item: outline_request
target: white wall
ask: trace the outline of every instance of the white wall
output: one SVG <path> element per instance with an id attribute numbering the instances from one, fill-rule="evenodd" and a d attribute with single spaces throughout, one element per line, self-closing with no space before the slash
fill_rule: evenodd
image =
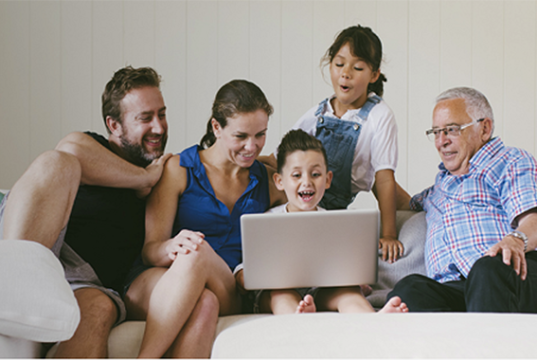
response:
<path id="1" fill-rule="evenodd" d="M 10 188 L 37 155 L 55 145 L 64 135 L 75 130 L 93 130 L 105 134 L 100 108 L 100 94 L 114 71 L 125 65 L 155 67 L 164 79 L 162 89 L 169 110 L 170 134 L 168 150 L 176 153 L 199 140 L 203 134 L 215 93 L 220 86 L 233 78 L 247 78 L 260 85 L 275 108 L 264 153 L 269 153 L 278 143 L 280 138 L 305 111 L 331 93 L 331 86 L 322 78 L 319 61 L 339 30 L 356 23 L 372 27 L 382 40 L 384 48 L 385 98 L 395 113 L 399 128 L 399 163 L 396 178 L 412 194 L 432 184 L 439 160 L 433 145 L 426 138 L 423 131 L 430 127 L 434 97 L 447 88 L 462 85 L 475 87 L 487 95 L 495 111 L 496 133 L 507 143 L 537 153 L 536 101 L 537 91 L 537 1 L 253 1 L 0 1 L 0 188 Z M 375 205 L 366 195 L 361 206 Z"/>

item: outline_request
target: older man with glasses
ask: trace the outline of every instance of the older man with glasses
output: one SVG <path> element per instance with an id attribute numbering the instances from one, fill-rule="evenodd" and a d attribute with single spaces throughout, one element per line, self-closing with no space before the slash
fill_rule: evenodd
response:
<path id="1" fill-rule="evenodd" d="M 505 146 L 500 138 L 492 138 L 494 123 L 492 110 L 485 96 L 475 89 L 462 87 L 448 90 L 437 97 L 433 115 L 433 127 L 425 133 L 434 144 L 442 161 L 434 185 L 412 198 L 406 194 L 409 209 L 426 211 L 427 235 L 425 250 L 427 277 L 415 274 L 407 276 L 398 283 L 388 297 L 398 296 L 407 304 L 410 311 L 527 312 L 537 313 L 537 201 L 537 163 L 534 157 L 525 150 Z"/>

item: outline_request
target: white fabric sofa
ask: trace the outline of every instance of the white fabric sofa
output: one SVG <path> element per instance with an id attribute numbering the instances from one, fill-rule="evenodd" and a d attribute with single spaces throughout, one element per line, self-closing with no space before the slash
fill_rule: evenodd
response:
<path id="1" fill-rule="evenodd" d="M 214 358 L 495 358 L 535 358 L 537 353 L 532 349 L 535 315 L 507 314 L 469 314 L 453 313 L 431 314 L 363 314 L 343 315 L 335 313 L 310 314 L 278 316 L 268 315 L 241 315 L 220 317 L 212 354 Z M 10 241 L 9 249 L 0 247 L 0 282 L 1 296 L 5 293 L 7 278 L 19 286 L 19 293 L 10 296 L 17 305 L 3 306 L 0 301 L 0 358 L 54 357 L 55 346 L 44 355 L 40 341 L 53 342 L 64 340 L 71 336 L 78 322 L 78 314 L 76 304 L 57 267 L 51 252 L 37 244 L 24 241 Z M 409 273 L 424 273 L 423 249 L 426 227 L 424 213 L 398 212 L 397 218 L 400 240 L 405 244 L 405 255 L 393 265 L 379 261 L 379 282 L 373 286 L 374 291 L 368 298 L 375 307 L 383 306 L 387 294 L 397 280 Z M 146 323 L 138 321 L 128 321 L 114 328 L 109 339 L 109 355 L 113 358 L 132 358 L 137 356 Z M 62 331 L 48 329 L 42 320 L 39 326 L 23 331 L 7 322 L 3 310 L 8 310 L 24 319 L 29 309 L 36 306 L 31 301 L 37 304 L 47 302 L 51 305 L 40 306 L 38 317 L 43 320 L 48 316 L 53 324 L 63 323 Z M 31 274 L 39 271 L 50 275 L 49 284 L 41 279 L 42 287 L 29 285 L 33 280 Z M 59 314 L 44 313 L 48 310 L 56 309 L 59 303 L 65 310 Z M 43 261 L 55 263 L 55 271 L 46 270 Z M 26 304 L 18 303 L 14 296 L 31 299 Z M 36 253 L 28 262 L 27 253 L 32 251 Z M 16 249 L 22 245 L 26 250 Z M 6 242 L 0 242 L 0 246 L 5 246 Z M 25 295 L 24 291 L 29 292 L 32 296 Z"/>

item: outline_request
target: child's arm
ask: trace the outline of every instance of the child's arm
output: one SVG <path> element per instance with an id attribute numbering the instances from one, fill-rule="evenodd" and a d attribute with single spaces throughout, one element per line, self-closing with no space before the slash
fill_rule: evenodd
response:
<path id="1" fill-rule="evenodd" d="M 396 182 L 396 201 L 397 207 L 396 205 L 397 210 L 411 210 L 410 205 L 411 196 Z"/>
<path id="2" fill-rule="evenodd" d="M 397 185 L 395 181 L 393 170 L 386 169 L 376 172 L 375 177 L 375 188 L 374 193 L 378 200 L 381 216 L 382 232 L 383 236 L 379 241 L 382 251 L 382 260 L 392 263 L 403 255 L 404 248 L 401 242 L 397 240 L 396 223 L 396 210 L 398 197 L 397 196 Z"/>

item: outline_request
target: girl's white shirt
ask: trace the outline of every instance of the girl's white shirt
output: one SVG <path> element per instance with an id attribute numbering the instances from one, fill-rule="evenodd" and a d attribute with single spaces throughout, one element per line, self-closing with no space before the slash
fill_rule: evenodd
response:
<path id="1" fill-rule="evenodd" d="M 356 145 L 352 167 L 352 180 L 351 189 L 352 193 L 357 193 L 361 191 L 370 191 L 374 182 L 375 173 L 380 170 L 389 169 L 395 171 L 397 166 L 398 156 L 397 127 L 394 114 L 385 101 L 382 100 L 372 108 L 366 120 L 362 120 L 358 115 L 360 109 L 348 110 L 341 118 L 341 120 L 358 123 L 362 126 L 360 134 Z M 301 129 L 315 137 L 317 123 L 318 119 L 315 115 L 319 105 L 316 105 L 306 112 L 294 125 L 293 129 Z M 327 116 L 336 117 L 329 100 L 322 114 Z M 275 150 L 274 155 L 278 156 Z M 370 97 L 374 94 L 370 92 Z M 334 99 L 334 95 L 329 99 Z"/>

